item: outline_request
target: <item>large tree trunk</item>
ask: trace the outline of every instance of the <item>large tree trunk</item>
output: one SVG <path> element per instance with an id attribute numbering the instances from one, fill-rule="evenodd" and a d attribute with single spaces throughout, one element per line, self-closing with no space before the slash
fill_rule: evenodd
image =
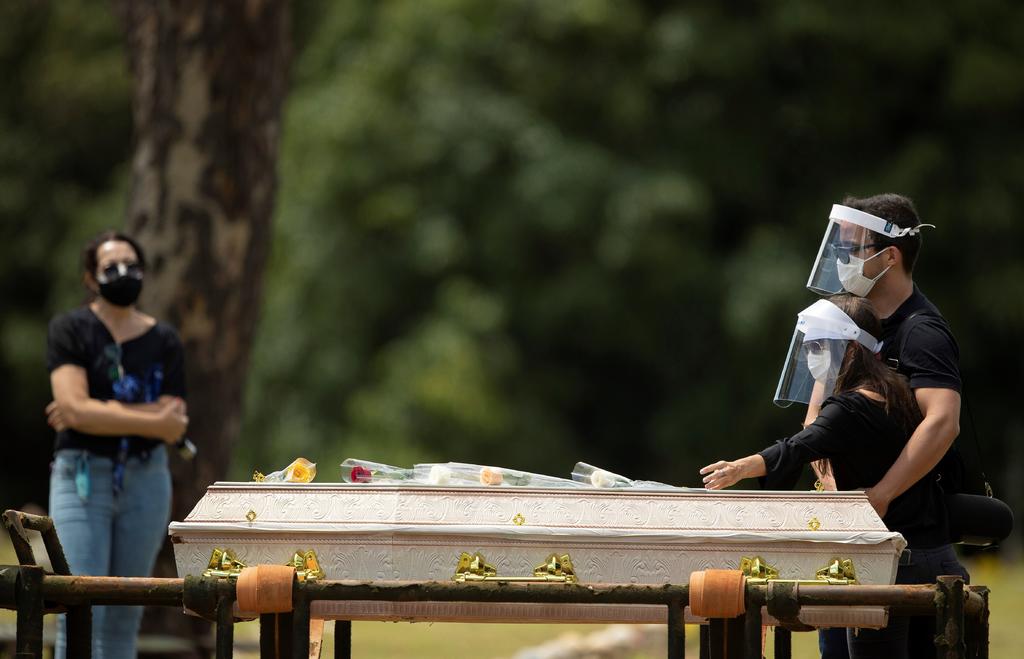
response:
<path id="1" fill-rule="evenodd" d="M 200 450 L 192 464 L 175 459 L 172 519 L 183 520 L 209 483 L 225 477 L 240 427 L 244 387 L 254 329 L 261 303 L 262 279 L 268 254 L 276 186 L 276 163 L 290 52 L 289 10 L 287 0 L 114 0 L 123 23 L 134 87 L 133 105 L 135 136 L 131 191 L 127 211 L 127 229 L 143 243 L 149 264 L 141 305 L 146 311 L 177 326 L 185 345 L 190 423 L 188 433 Z M 201 629 L 175 611 L 166 616 L 150 610 L 147 627 L 180 634 L 196 634 Z M 175 575 L 169 542 L 158 561 L 157 576 Z"/>

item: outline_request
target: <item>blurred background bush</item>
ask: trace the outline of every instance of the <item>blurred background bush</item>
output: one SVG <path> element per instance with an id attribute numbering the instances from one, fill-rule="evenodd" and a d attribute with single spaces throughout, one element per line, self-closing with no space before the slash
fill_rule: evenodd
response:
<path id="1" fill-rule="evenodd" d="M 842 9 L 807 0 L 729 3 L 604 0 L 439 0 L 293 3 L 294 64 L 285 118 L 272 253 L 232 477 L 281 468 L 299 454 L 319 462 L 321 481 L 338 480 L 337 463 L 350 456 L 400 464 L 439 460 L 483 462 L 564 475 L 581 459 L 636 477 L 697 486 L 697 468 L 712 459 L 741 456 L 797 429 L 803 410 L 776 408 L 770 403 L 797 311 L 815 299 L 803 288 L 832 203 L 844 196 L 894 191 L 912 196 L 930 230 L 914 278 L 948 318 L 960 342 L 962 368 L 977 431 L 997 493 L 1020 510 L 1024 494 L 1024 407 L 1018 401 L 1024 314 L 1024 225 L 1016 215 L 1024 195 L 1024 7 L 1012 2 L 856 3 Z M 52 439 L 42 411 L 50 396 L 43 355 L 48 317 L 83 300 L 77 249 L 96 230 L 123 225 L 132 145 L 131 87 L 119 24 L 105 4 L 68 0 L 0 5 L 0 355 L 6 475 L 0 485 L 4 508 L 45 501 Z M 960 444 L 973 456 L 967 418 Z"/>

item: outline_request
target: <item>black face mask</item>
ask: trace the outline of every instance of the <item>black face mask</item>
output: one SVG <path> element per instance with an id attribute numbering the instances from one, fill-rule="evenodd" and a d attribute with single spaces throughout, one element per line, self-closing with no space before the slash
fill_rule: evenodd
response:
<path id="1" fill-rule="evenodd" d="M 112 304 L 119 306 L 128 306 L 134 304 L 138 298 L 142 288 L 142 279 L 127 275 L 121 275 L 99 284 L 100 295 Z"/>

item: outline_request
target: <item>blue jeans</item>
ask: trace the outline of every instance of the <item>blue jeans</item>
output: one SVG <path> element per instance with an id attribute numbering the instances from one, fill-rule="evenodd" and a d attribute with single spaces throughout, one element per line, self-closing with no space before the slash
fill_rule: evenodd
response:
<path id="1" fill-rule="evenodd" d="M 129 457 L 125 468 L 122 492 L 115 497 L 113 490 L 113 460 L 78 450 L 61 450 L 56 454 L 50 481 L 50 512 L 67 558 L 72 574 L 100 576 L 150 576 L 158 553 L 167 533 L 170 509 L 171 483 L 165 447 L 159 445 L 147 458 Z M 142 614 L 141 606 L 97 607 L 92 608 L 92 656 L 98 659 L 133 659 L 136 655 L 136 641 Z M 59 618 L 55 658 L 62 659 L 66 654 L 65 620 L 62 614 Z M 86 469 L 88 473 L 88 491 L 81 488 L 85 473 L 75 473 Z"/>
<path id="2" fill-rule="evenodd" d="M 818 630 L 819 644 L 819 648 L 821 659 L 849 659 L 850 655 L 848 650 L 847 633 L 847 628 L 836 627 L 838 628 L 826 628 Z"/>
<path id="3" fill-rule="evenodd" d="M 937 655 L 934 643 L 935 629 L 935 617 L 930 615 L 922 617 L 890 616 L 888 627 L 876 630 L 871 629 L 847 630 L 847 639 L 851 659 L 883 658 L 888 659 L 911 659 L 919 657 L 933 657 Z M 960 575 L 968 584 L 970 580 L 969 574 L 959 561 L 951 545 L 925 549 L 911 549 L 910 564 L 898 566 L 896 584 L 933 584 L 941 575 Z"/>

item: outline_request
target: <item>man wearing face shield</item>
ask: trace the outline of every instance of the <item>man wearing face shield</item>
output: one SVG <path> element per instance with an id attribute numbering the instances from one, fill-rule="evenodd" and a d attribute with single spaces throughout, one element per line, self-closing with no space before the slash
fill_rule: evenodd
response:
<path id="1" fill-rule="evenodd" d="M 839 489 L 848 490 L 871 487 L 880 480 L 899 455 L 922 418 L 906 379 L 879 361 L 881 324 L 868 300 L 845 293 L 818 301 L 800 313 L 775 396 L 776 404 L 810 403 L 814 394 L 821 395 L 820 410 L 804 430 L 756 454 L 734 461 L 718 461 L 701 469 L 707 489 L 725 488 L 745 478 L 759 477 L 766 489 L 788 489 L 795 485 L 806 464 L 817 463 L 822 473 L 832 476 Z M 968 579 L 950 544 L 948 517 L 943 495 L 935 479 L 920 479 L 894 500 L 882 519 L 888 528 L 904 535 L 915 561 L 898 567 L 896 582 L 902 584 L 933 583 L 939 574 L 958 574 Z M 934 655 L 934 618 L 912 618 L 893 615 L 886 628 L 878 630 L 830 630 L 831 656 L 902 658 Z"/>
<path id="2" fill-rule="evenodd" d="M 808 283 L 808 288 L 820 294 L 833 294 L 844 290 L 871 300 L 882 322 L 882 359 L 908 378 L 923 419 L 898 459 L 882 480 L 867 492 L 872 504 L 882 517 L 892 501 L 935 468 L 946 453 L 959 433 L 961 381 L 959 367 L 959 349 L 948 324 L 937 309 L 914 284 L 912 273 L 921 245 L 920 229 L 933 225 L 921 224 L 912 200 L 896 194 L 884 194 L 862 199 L 849 197 L 831 210 L 830 220 Z"/>
<path id="3" fill-rule="evenodd" d="M 959 349 L 948 325 L 936 307 L 917 288 L 911 275 L 921 246 L 920 229 L 933 226 L 921 223 L 911 199 L 899 195 L 884 194 L 862 199 L 848 197 L 834 207 L 806 287 L 823 296 L 844 291 L 870 299 L 881 319 L 882 359 L 907 377 L 924 419 L 884 477 L 868 490 L 869 500 L 883 518 L 893 500 L 929 474 L 944 457 L 959 433 L 960 397 Z M 843 630 L 822 630 L 819 637 L 823 659 L 841 659 L 847 656 Z M 805 425 L 815 418 L 822 398 L 821 385 L 816 385 L 808 409 Z M 830 475 L 815 470 L 826 489 L 836 489 Z"/>

